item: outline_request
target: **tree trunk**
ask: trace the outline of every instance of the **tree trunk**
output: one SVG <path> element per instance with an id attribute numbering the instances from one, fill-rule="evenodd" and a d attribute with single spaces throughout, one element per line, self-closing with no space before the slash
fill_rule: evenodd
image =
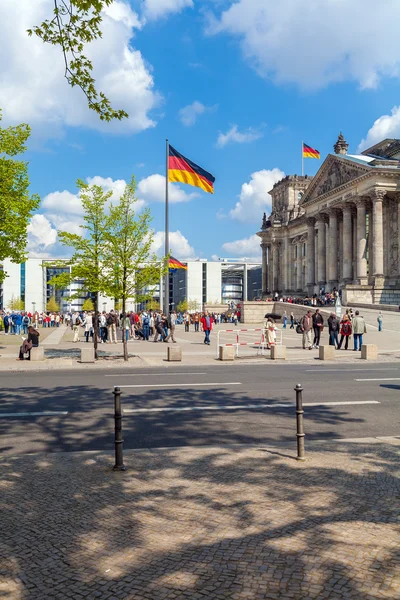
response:
<path id="1" fill-rule="evenodd" d="M 99 330 L 98 319 L 99 316 L 98 311 L 98 293 L 96 293 L 94 305 L 95 310 L 94 311 L 93 327 L 94 331 L 94 335 L 93 339 L 94 345 L 94 350 L 95 360 L 99 359 L 98 358 L 98 351 L 97 353 L 98 345 L 98 334 Z"/>
<path id="2" fill-rule="evenodd" d="M 122 303 L 123 324 L 122 335 L 123 333 L 123 345 L 124 361 L 128 361 L 128 345 L 126 337 L 126 329 L 125 325 L 126 313 L 126 303 L 125 298 L 123 298 Z"/>

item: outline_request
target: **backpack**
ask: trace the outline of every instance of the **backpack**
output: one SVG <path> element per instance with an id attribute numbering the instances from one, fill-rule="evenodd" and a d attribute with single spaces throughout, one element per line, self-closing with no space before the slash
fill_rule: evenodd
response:
<path id="1" fill-rule="evenodd" d="M 113 324 L 114 322 L 113 318 L 110 314 L 107 318 L 107 325 L 109 325 L 109 326 Z"/>
<path id="2" fill-rule="evenodd" d="M 150 320 L 148 316 L 145 316 L 143 319 L 143 325 L 147 325 L 146 326 L 150 324 Z"/>
<path id="3" fill-rule="evenodd" d="M 351 328 L 349 323 L 348 322 L 344 322 L 342 326 L 343 335 L 350 335 L 351 331 Z"/>
<path id="4" fill-rule="evenodd" d="M 23 321 L 25 325 L 29 324 L 29 317 L 27 316 L 25 316 Z"/>

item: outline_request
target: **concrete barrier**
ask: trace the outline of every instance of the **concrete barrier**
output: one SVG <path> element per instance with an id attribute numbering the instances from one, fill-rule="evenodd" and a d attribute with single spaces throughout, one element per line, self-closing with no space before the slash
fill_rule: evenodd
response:
<path id="1" fill-rule="evenodd" d="M 271 347 L 271 356 L 270 356 L 272 360 L 286 360 L 286 346 L 280 345 L 275 345 Z"/>
<path id="2" fill-rule="evenodd" d="M 319 348 L 319 360 L 334 360 L 335 358 L 335 347 L 330 345 L 321 345 Z"/>
<path id="3" fill-rule="evenodd" d="M 40 346 L 38 347 L 33 347 L 30 352 L 30 360 L 33 361 L 43 361 L 44 359 L 44 348 Z"/>
<path id="4" fill-rule="evenodd" d="M 167 351 L 167 360 L 168 362 L 177 361 L 182 361 L 182 351 L 181 347 L 175 346 L 168 346 Z"/>
<path id="5" fill-rule="evenodd" d="M 87 347 L 81 348 L 81 358 L 80 362 L 83 363 L 94 363 L 95 359 L 94 348 L 90 346 L 91 347 Z"/>
<path id="6" fill-rule="evenodd" d="M 219 346 L 219 360 L 224 361 L 233 361 L 235 357 L 235 347 L 233 346 Z"/>
<path id="7" fill-rule="evenodd" d="M 361 359 L 368 360 L 377 360 L 378 356 L 378 349 L 377 345 L 371 344 L 366 344 L 368 345 L 363 344 L 361 350 Z"/>

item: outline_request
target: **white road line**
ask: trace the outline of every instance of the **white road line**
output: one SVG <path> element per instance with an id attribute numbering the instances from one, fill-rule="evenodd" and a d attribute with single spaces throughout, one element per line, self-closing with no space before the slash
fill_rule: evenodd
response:
<path id="1" fill-rule="evenodd" d="M 400 378 L 370 378 L 368 379 L 355 379 L 355 381 L 360 382 L 379 381 L 400 381 Z"/>
<path id="2" fill-rule="evenodd" d="M 386 368 L 376 369 L 372 368 L 366 369 L 359 368 L 349 369 L 326 369 L 314 368 L 312 369 L 308 369 L 304 371 L 307 372 L 340 372 L 344 373 L 349 372 L 361 372 L 365 371 L 369 372 L 374 371 L 374 372 L 385 371 L 396 371 L 399 369 L 397 368 Z"/>
<path id="3" fill-rule="evenodd" d="M 202 372 L 172 373 L 167 373 L 169 372 L 163 373 L 155 373 L 151 372 L 151 377 L 157 376 L 172 375 L 176 376 L 197 375 L 206 375 L 207 373 L 206 372 Z M 123 377 L 144 377 L 148 375 L 148 373 L 144 373 L 140 374 L 123 374 Z M 114 375 L 106 374 L 104 377 L 117 377 Z"/>
<path id="4" fill-rule="evenodd" d="M 124 388 L 157 388 L 176 387 L 213 386 L 226 386 L 243 385 L 239 382 L 220 382 L 208 383 L 210 382 L 205 383 L 174 383 L 152 384 L 144 384 L 124 385 L 120 385 L 117 387 Z"/>
<path id="5" fill-rule="evenodd" d="M 295 408 L 295 403 L 281 403 L 279 404 L 257 404 L 235 405 L 218 405 L 202 406 L 180 407 L 147 408 L 133 409 L 124 408 L 123 412 L 127 414 L 140 413 L 176 412 L 204 411 L 215 410 L 232 410 L 255 409 L 262 409 L 267 408 L 271 409 L 278 408 Z M 381 404 L 377 401 L 345 401 L 343 402 L 327 402 L 303 403 L 303 406 L 307 406 L 311 407 L 316 406 L 333 406 L 354 405 Z"/>
<path id="6" fill-rule="evenodd" d="M 41 412 L 28 412 L 6 413 L 0 413 L 0 419 L 2 418 L 13 417 L 19 417 L 42 416 L 56 416 L 67 415 L 69 411 L 45 411 Z"/>

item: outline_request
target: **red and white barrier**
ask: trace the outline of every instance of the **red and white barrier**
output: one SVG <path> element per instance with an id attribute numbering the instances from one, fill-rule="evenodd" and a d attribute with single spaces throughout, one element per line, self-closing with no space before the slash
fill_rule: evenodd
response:
<path id="1" fill-rule="evenodd" d="M 261 352 L 262 355 L 267 345 L 267 336 L 265 328 L 256 328 L 252 329 L 239 329 L 219 330 L 217 336 L 217 359 L 219 355 L 219 346 L 232 346 L 236 347 L 236 356 L 239 356 L 239 347 L 248 346 L 257 347 L 257 356 Z M 254 332 L 259 332 L 259 335 L 254 335 L 259 339 L 256 341 L 241 341 L 241 336 L 245 336 Z M 282 330 L 276 328 L 276 339 L 275 344 L 280 345 L 282 344 Z M 235 340 L 223 343 L 221 341 L 221 337 L 226 334 L 235 336 Z"/>

